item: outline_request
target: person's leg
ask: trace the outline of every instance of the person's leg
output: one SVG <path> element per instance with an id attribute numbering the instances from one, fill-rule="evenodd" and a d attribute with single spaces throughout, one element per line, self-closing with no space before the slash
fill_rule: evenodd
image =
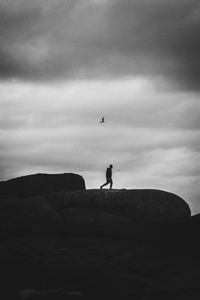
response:
<path id="1" fill-rule="evenodd" d="M 112 189 L 113 182 L 111 178 L 110 181 L 110 189 Z"/>
<path id="2" fill-rule="evenodd" d="M 109 184 L 109 183 L 108 179 L 107 182 L 105 184 L 101 185 L 101 187 L 99 188 L 103 189 L 101 188 Z"/>

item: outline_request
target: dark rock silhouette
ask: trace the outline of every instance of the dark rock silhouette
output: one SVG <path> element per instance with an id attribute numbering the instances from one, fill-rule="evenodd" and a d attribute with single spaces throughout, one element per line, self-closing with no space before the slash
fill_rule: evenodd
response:
<path id="1" fill-rule="evenodd" d="M 38 173 L 40 174 L 35 174 L 16 178 L 6 181 L 0 182 L 0 195 L 8 195 L 15 196 L 23 198 L 28 197 L 47 194 L 61 191 L 65 191 L 80 190 L 85 189 L 85 183 L 83 178 L 79 175 L 71 173 L 57 174 L 42 174 Z"/>
<path id="2" fill-rule="evenodd" d="M 199 255 L 200 247 L 200 241 L 199 237 L 200 227 L 200 214 L 195 214 L 197 215 L 194 215 L 185 222 L 182 225 L 179 229 L 179 236 L 183 235 L 182 236 L 182 238 L 184 242 L 187 241 L 187 251 L 192 251 L 192 253 L 193 255 L 196 251 Z"/>
<path id="3" fill-rule="evenodd" d="M 79 191 L 61 192 L 23 199 L 4 196 L 0 196 L 0 216 L 1 228 L 0 232 L 1 236 L 20 235 L 68 235 L 79 234 L 83 235 L 124 236 L 128 236 L 143 235 L 144 231 L 153 233 L 153 231 L 160 227 L 162 223 L 171 224 L 187 220 L 191 215 L 189 207 L 185 201 L 176 195 L 162 191 L 156 190 L 114 190 L 110 191 L 104 190 L 85 190 Z M 151 224 L 151 230 L 149 230 Z"/>
<path id="4" fill-rule="evenodd" d="M 200 228 L 200 214 L 195 214 L 197 215 L 193 215 L 190 220 L 191 227 L 192 226 L 194 227 L 199 226 Z"/>
<path id="5" fill-rule="evenodd" d="M 69 299 L 73 298 L 94 299 L 147 299 L 178 300 L 199 299 L 200 295 L 199 283 L 200 279 L 200 264 L 199 253 L 200 249 L 195 241 L 199 240 L 200 219 L 199 214 L 190 218 L 190 209 L 184 200 L 177 196 L 163 191 L 151 190 L 87 190 L 52 193 L 34 197 L 22 198 L 0 195 L 0 235 L 1 239 L 0 252 L 0 274 L 1 278 L 0 289 L 1 298 L 15 300 L 24 298 L 37 299 Z"/>
<path id="6" fill-rule="evenodd" d="M 130 218 L 134 220 L 147 221 L 179 221 L 191 216 L 191 212 L 189 206 L 183 199 L 176 195 L 171 193 L 159 190 L 127 190 L 114 190 L 113 191 L 107 190 L 99 191 L 101 190 L 91 190 L 71 192 L 65 193 L 61 196 L 57 194 L 57 201 L 53 195 L 46 198 L 48 202 L 57 207 L 61 203 L 58 199 L 62 196 L 64 207 L 80 207 L 96 209 L 120 216 Z"/>

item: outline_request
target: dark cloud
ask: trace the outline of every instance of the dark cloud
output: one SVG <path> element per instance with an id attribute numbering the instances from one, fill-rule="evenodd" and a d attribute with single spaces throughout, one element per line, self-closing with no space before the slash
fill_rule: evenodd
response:
<path id="1" fill-rule="evenodd" d="M 187 89 L 199 90 L 200 60 L 199 48 L 200 44 L 200 23 L 199 10 L 200 6 L 197 0 L 186 1 L 180 0 L 171 1 L 145 0 L 116 0 L 98 1 L 90 0 L 82 1 L 78 0 L 40 1 L 18 0 L 14 3 L 3 1 L 0 5 L 1 34 L 0 41 L 0 75 L 2 79 L 14 77 L 25 79 L 44 80 L 68 78 L 94 77 L 109 78 L 127 76 L 145 76 L 178 84 Z"/>

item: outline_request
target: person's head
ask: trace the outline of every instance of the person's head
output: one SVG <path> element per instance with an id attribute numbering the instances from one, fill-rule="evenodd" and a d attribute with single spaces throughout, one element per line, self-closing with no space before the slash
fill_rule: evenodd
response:
<path id="1" fill-rule="evenodd" d="M 111 163 L 110 166 L 111 170 L 113 167 L 113 165 Z"/>

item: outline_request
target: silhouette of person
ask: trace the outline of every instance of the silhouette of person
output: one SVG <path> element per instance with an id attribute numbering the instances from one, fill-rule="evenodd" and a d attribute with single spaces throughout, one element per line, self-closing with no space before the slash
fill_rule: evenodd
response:
<path id="1" fill-rule="evenodd" d="M 113 182 L 112 179 L 112 170 L 113 166 L 111 165 L 107 168 L 106 173 L 106 183 L 100 186 L 100 189 L 102 189 L 102 187 L 107 185 L 110 184 L 110 189 L 112 189 Z"/>

